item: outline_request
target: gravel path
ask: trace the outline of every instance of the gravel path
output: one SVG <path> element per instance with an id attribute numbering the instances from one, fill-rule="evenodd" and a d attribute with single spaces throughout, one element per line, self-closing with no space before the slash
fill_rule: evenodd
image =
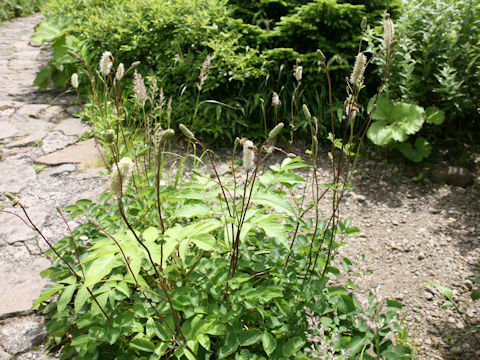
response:
<path id="1" fill-rule="evenodd" d="M 349 238 L 339 254 L 354 258 L 356 254 L 363 253 L 368 267 L 374 271 L 374 277 L 387 297 L 401 300 L 404 305 L 404 323 L 408 328 L 408 338 L 419 359 L 480 359 L 480 345 L 469 328 L 452 308 L 441 310 L 444 298 L 433 287 L 424 285 L 430 280 L 453 289 L 455 298 L 467 314 L 478 323 L 480 316 L 479 302 L 474 303 L 468 298 L 473 284 L 468 278 L 480 273 L 480 190 L 478 184 L 464 188 L 453 186 L 413 182 L 406 169 L 379 161 L 360 161 L 354 180 L 355 189 L 345 197 L 342 216 L 353 218 L 361 233 Z M 81 141 L 78 137 L 88 128 L 72 115 L 78 109 L 68 106 L 72 98 L 68 96 L 57 97 L 54 90 L 38 91 L 32 84 L 36 73 L 49 56 L 44 49 L 28 44 L 34 26 L 42 19 L 36 15 L 0 25 L 0 142 L 3 155 L 0 161 L 0 194 L 6 191 L 19 193 L 23 202 L 48 239 L 57 239 L 65 234 L 65 228 L 55 211 L 56 206 L 62 207 L 81 198 L 93 198 L 102 190 L 104 182 L 99 176 L 98 159 L 91 141 Z M 37 274 L 49 264 L 42 254 L 47 249 L 44 242 L 15 218 L 2 214 L 0 218 L 0 346 L 0 359 L 51 359 L 39 352 L 28 350 L 45 339 L 41 318 L 27 312 L 46 282 Z M 327 156 L 321 166 L 322 181 L 329 181 Z M 328 214 L 329 205 L 325 204 L 324 212 Z"/>

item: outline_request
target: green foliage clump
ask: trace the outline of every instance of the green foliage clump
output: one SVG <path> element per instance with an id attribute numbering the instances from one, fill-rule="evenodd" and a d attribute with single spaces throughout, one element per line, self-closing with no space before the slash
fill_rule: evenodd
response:
<path id="1" fill-rule="evenodd" d="M 446 122 L 433 133 L 440 139 L 445 138 L 445 134 L 460 136 L 459 131 L 471 132 L 478 130 L 479 118 L 478 109 L 480 105 L 478 94 L 480 90 L 480 6 L 472 0 L 447 1 L 437 0 L 417 0 L 413 1 L 404 1 L 400 18 L 396 19 L 395 35 L 396 41 L 389 82 L 386 93 L 391 100 L 417 104 L 424 107 L 435 106 L 444 111 Z M 382 56 L 372 60 L 378 64 L 384 63 Z M 476 136 L 471 133 L 471 141 Z M 377 34 L 382 30 L 378 27 Z"/>
<path id="2" fill-rule="evenodd" d="M 383 147 L 389 146 L 393 149 L 397 149 L 408 159 L 415 162 L 419 162 L 430 155 L 431 151 L 431 146 L 425 138 L 421 137 L 417 137 L 413 147 L 411 143 L 406 142 L 410 135 L 413 135 L 420 131 L 425 122 L 431 125 L 438 125 L 442 124 L 445 118 L 445 113 L 441 110 L 435 107 L 431 106 L 426 109 L 418 105 L 404 102 L 393 102 L 383 95 L 378 98 L 376 105 L 376 109 L 372 116 L 374 122 L 368 127 L 367 136 L 375 145 Z M 375 99 L 372 98 L 370 108 L 372 103 Z"/>
<path id="3" fill-rule="evenodd" d="M 25 16 L 29 15 L 39 10 L 41 5 L 46 1 L 44 0 L 2 0 L 0 7 L 0 22 L 16 17 Z"/>
<path id="4" fill-rule="evenodd" d="M 207 55 L 211 55 L 210 77 L 205 83 L 200 99 L 201 103 L 196 121 L 201 127 L 201 132 L 214 138 L 228 138 L 232 141 L 235 135 L 259 138 L 263 125 L 253 121 L 261 112 L 261 103 L 269 103 L 273 89 L 279 93 L 283 103 L 288 103 L 288 95 L 296 85 L 290 70 L 299 58 L 304 68 L 303 90 L 300 94 L 302 101 L 310 104 L 321 119 L 329 110 L 320 106 L 325 95 L 324 75 L 317 72 L 316 48 L 321 48 L 329 58 L 335 56 L 339 65 L 330 67 L 335 79 L 343 79 L 347 73 L 349 55 L 358 45 L 358 28 L 363 15 L 372 20 L 385 10 L 395 11 L 397 2 L 384 0 L 373 1 L 337 1 L 333 0 L 299 1 L 269 1 L 249 2 L 220 0 L 210 1 L 117 1 L 113 3 L 95 0 L 73 1 L 49 0 L 46 7 L 47 19 L 44 28 L 39 29 L 38 41 L 53 40 L 54 59 L 50 67 L 39 74 L 36 84 L 44 88 L 52 80 L 56 85 L 64 86 L 75 69 L 63 58 L 64 49 L 70 49 L 81 55 L 92 66 L 97 63 L 103 51 L 111 51 L 116 60 L 128 65 L 137 60 L 143 62 L 139 69 L 146 77 L 154 76 L 166 95 L 173 98 L 173 107 L 177 109 L 178 117 L 175 121 L 192 124 L 191 111 L 194 107 L 197 94 L 196 84 L 200 67 Z M 52 34 L 48 28 L 57 29 Z M 45 29 L 48 36 L 41 35 Z M 274 111 L 267 108 L 267 114 Z"/>

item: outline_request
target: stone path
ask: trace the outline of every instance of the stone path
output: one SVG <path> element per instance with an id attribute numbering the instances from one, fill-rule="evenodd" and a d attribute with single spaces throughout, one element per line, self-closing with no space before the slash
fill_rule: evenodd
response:
<path id="1" fill-rule="evenodd" d="M 0 25 L 0 201 L 5 203 L 4 192 L 18 193 L 30 216 L 48 239 L 54 241 L 66 235 L 66 227 L 56 211 L 57 206 L 62 208 L 82 198 L 94 198 L 103 188 L 103 181 L 99 174 L 103 169 L 92 139 L 81 141 L 80 136 L 89 128 L 73 115 L 79 108 L 69 105 L 75 99 L 70 95 L 58 96 L 54 89 L 39 91 L 33 84 L 36 73 L 48 59 L 50 53 L 41 47 L 32 46 L 29 42 L 35 25 L 41 21 L 40 14 L 18 19 Z M 50 264 L 43 254 L 48 248 L 46 243 L 33 231 L 28 228 L 15 216 L 0 213 L 0 360 L 15 359 L 37 359 L 44 360 L 52 358 L 37 351 L 28 351 L 46 338 L 42 318 L 30 312 L 31 305 L 46 284 L 46 280 L 40 277 L 39 272 Z M 6 210 L 20 213 L 18 208 L 10 208 L 8 204 Z M 75 223 L 70 220 L 70 226 L 75 227 Z"/>

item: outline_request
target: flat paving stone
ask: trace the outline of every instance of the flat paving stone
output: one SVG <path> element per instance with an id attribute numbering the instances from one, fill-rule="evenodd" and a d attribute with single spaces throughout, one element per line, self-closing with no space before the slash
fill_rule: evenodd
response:
<path id="1" fill-rule="evenodd" d="M 10 142 L 5 145 L 6 148 L 21 147 L 28 146 L 40 141 L 49 133 L 46 131 L 39 131 L 32 134 L 17 140 Z"/>
<path id="2" fill-rule="evenodd" d="M 53 176 L 61 174 L 66 173 L 72 172 L 76 170 L 76 166 L 73 164 L 65 164 L 58 166 L 51 169 L 49 173 L 50 176 Z"/>
<path id="3" fill-rule="evenodd" d="M 18 114 L 22 115 L 31 116 L 29 117 L 39 118 L 39 114 L 43 111 L 49 107 L 49 105 L 47 104 L 26 104 L 22 106 L 17 110 Z"/>
<path id="4" fill-rule="evenodd" d="M 89 131 L 89 126 L 82 122 L 81 119 L 77 118 L 68 118 L 66 119 L 65 119 L 56 126 L 54 130 L 63 132 L 63 134 L 70 136 L 79 136 L 86 132 L 88 129 Z"/>
<path id="5" fill-rule="evenodd" d="M 35 171 L 32 166 L 20 163 L 16 163 L 0 162 L 0 193 L 7 192 L 15 193 L 19 193 L 25 188 L 30 185 L 35 181 L 36 177 Z"/>
<path id="6" fill-rule="evenodd" d="M 72 144 L 76 142 L 78 138 L 75 136 L 65 136 L 62 132 L 58 131 L 54 131 L 47 134 L 47 135 L 43 140 L 42 145 L 42 149 L 46 155 L 57 150 L 63 149 Z"/>
<path id="7" fill-rule="evenodd" d="M 22 312 L 29 311 L 33 303 L 39 296 L 44 287 L 48 285 L 48 281 L 40 276 L 40 272 L 47 268 L 52 264 L 42 255 L 33 258 L 31 257 L 26 261 L 17 262 L 14 264 L 10 264 L 0 261 L 0 270 L 2 274 L 0 278 L 0 287 L 2 290 L 0 293 L 0 316 Z M 13 245 L 9 247 L 15 248 Z"/>
<path id="8" fill-rule="evenodd" d="M 19 129 L 18 127 L 11 123 L 4 121 L 0 121 L 0 128 L 2 129 L 0 133 L 0 140 L 2 140 L 10 138 L 22 136 L 26 135 L 25 131 Z"/>
<path id="9" fill-rule="evenodd" d="M 0 238 L 8 244 L 13 244 L 19 242 L 23 242 L 34 238 L 38 236 L 38 233 L 34 230 L 28 227 L 21 219 L 14 215 L 5 213 L 1 213 L 0 216 Z M 47 217 L 47 210 L 40 206 L 30 208 L 26 208 L 29 216 L 36 226 L 40 229 L 42 228 Z M 8 210 L 22 216 L 26 221 L 24 213 L 19 209 L 8 209 Z"/>
<path id="10" fill-rule="evenodd" d="M 66 148 L 40 157 L 35 160 L 36 163 L 48 165 L 58 165 L 68 163 L 85 163 L 94 162 L 98 160 L 100 156 L 95 145 L 95 139 L 89 139 L 69 146 Z"/>

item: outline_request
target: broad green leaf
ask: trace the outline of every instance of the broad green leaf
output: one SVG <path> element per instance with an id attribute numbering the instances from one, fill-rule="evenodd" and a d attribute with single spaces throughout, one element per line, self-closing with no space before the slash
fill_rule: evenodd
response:
<path id="1" fill-rule="evenodd" d="M 42 291 L 40 297 L 36 300 L 35 301 L 32 306 L 31 309 L 35 308 L 35 307 L 55 293 L 64 288 L 64 285 L 60 284 L 57 284 L 49 286 Z"/>
<path id="2" fill-rule="evenodd" d="M 216 239 L 213 235 L 209 234 L 201 234 L 192 238 L 192 242 L 199 248 L 206 251 L 217 250 L 219 249 Z"/>
<path id="3" fill-rule="evenodd" d="M 149 227 L 142 233 L 142 237 L 146 240 L 144 241 L 148 241 L 152 242 L 157 240 L 159 235 L 159 232 L 157 228 L 153 227 Z"/>
<path id="4" fill-rule="evenodd" d="M 305 343 L 305 340 L 298 336 L 296 336 L 287 341 L 284 345 L 282 349 L 282 354 L 287 357 L 289 357 L 293 355 L 301 349 Z"/>
<path id="5" fill-rule="evenodd" d="M 85 275 L 85 286 L 89 287 L 97 283 L 104 277 L 110 273 L 113 267 L 116 257 L 114 254 L 107 254 L 95 260 L 90 266 L 87 271 Z"/>
<path id="6" fill-rule="evenodd" d="M 293 208 L 287 199 L 275 193 L 256 193 L 252 198 L 251 202 L 254 203 L 270 207 L 276 211 L 282 211 L 290 215 L 295 216 L 295 212 Z"/>
<path id="7" fill-rule="evenodd" d="M 153 352 L 155 348 L 155 344 L 148 340 L 140 336 L 137 336 L 132 339 L 129 345 L 133 348 L 139 350 L 147 352 Z"/>
<path id="8" fill-rule="evenodd" d="M 205 334 L 201 334 L 197 336 L 197 339 L 201 346 L 205 348 L 206 350 L 210 350 L 211 343 L 210 340 L 209 336 Z"/>
<path id="9" fill-rule="evenodd" d="M 179 246 L 179 255 L 185 265 L 186 256 L 190 241 L 190 239 L 186 239 L 182 241 Z"/>
<path id="10" fill-rule="evenodd" d="M 425 108 L 425 121 L 430 124 L 439 125 L 443 123 L 445 119 L 445 112 L 442 110 L 436 107 L 432 106 Z"/>
<path id="11" fill-rule="evenodd" d="M 66 307 L 71 300 L 74 293 L 77 287 L 77 283 L 72 285 L 68 286 L 64 289 L 57 302 L 57 312 L 62 312 Z"/>
<path id="12" fill-rule="evenodd" d="M 425 138 L 421 137 L 416 139 L 414 148 L 410 143 L 404 143 L 396 144 L 395 147 L 408 159 L 414 162 L 419 162 L 428 157 L 431 153 L 431 146 Z"/>
<path id="13" fill-rule="evenodd" d="M 82 335 L 76 336 L 73 340 L 72 339 L 71 346 L 74 346 L 90 342 L 91 340 L 88 334 L 84 334 Z"/>
<path id="14" fill-rule="evenodd" d="M 61 29 L 60 29 L 52 24 L 48 23 L 47 21 L 43 21 L 37 28 L 31 39 L 32 43 L 36 45 L 41 45 L 43 42 L 52 40 L 58 35 L 61 33 Z"/>
<path id="15" fill-rule="evenodd" d="M 75 297 L 74 302 L 74 309 L 75 313 L 78 313 L 81 309 L 89 297 L 91 296 L 85 286 L 81 286 L 83 287 L 80 287 Z"/>
<path id="16" fill-rule="evenodd" d="M 375 145 L 380 146 L 385 146 L 392 142 L 392 136 L 391 129 L 387 127 L 387 122 L 383 120 L 379 120 L 372 123 L 367 131 L 367 135 L 368 139 L 372 141 Z"/>
<path id="17" fill-rule="evenodd" d="M 190 340 L 186 342 L 188 346 L 192 352 L 191 353 L 188 349 L 184 349 L 184 354 L 187 358 L 189 360 L 198 360 L 196 356 L 197 355 L 198 347 L 198 341 L 194 340 Z M 192 353 L 193 351 L 193 355 Z"/>
<path id="18" fill-rule="evenodd" d="M 200 217 L 211 214 L 210 213 L 210 209 L 206 204 L 202 203 L 194 203 L 196 204 L 191 204 L 182 206 L 178 209 L 176 210 L 172 216 L 172 218 L 182 217 L 189 218 L 196 217 Z"/>
<path id="19" fill-rule="evenodd" d="M 277 343 L 275 337 L 266 330 L 265 330 L 262 337 L 262 342 L 263 348 L 266 354 L 269 355 L 274 351 L 277 345 Z"/>
<path id="20" fill-rule="evenodd" d="M 244 331 L 237 336 L 237 343 L 241 346 L 250 346 L 258 342 L 262 337 L 262 333 L 260 330 L 256 329 L 250 329 L 245 331 Z"/>
<path id="21" fill-rule="evenodd" d="M 221 359 L 225 358 L 233 353 L 237 350 L 238 346 L 238 345 L 234 336 L 228 336 L 223 346 L 220 347 L 217 354 L 219 359 Z"/>
<path id="22" fill-rule="evenodd" d="M 267 220 L 258 222 L 256 223 L 260 228 L 264 230 L 266 235 L 270 237 L 278 239 L 278 240 L 286 246 L 288 246 L 287 239 L 287 235 L 283 224 L 276 220 L 272 219 L 271 220 Z"/>
<path id="23" fill-rule="evenodd" d="M 394 106 L 392 102 L 385 96 L 379 96 L 376 104 L 376 108 L 375 112 L 372 117 L 375 120 L 381 120 L 385 121 L 389 118 Z M 373 104 L 375 100 L 375 97 L 374 97 L 370 99 L 370 100 L 367 107 L 367 111 L 370 112 L 372 108 Z"/>
<path id="24" fill-rule="evenodd" d="M 93 316 L 98 314 L 102 312 L 100 308 L 97 304 L 98 301 L 98 303 L 104 310 L 110 294 L 109 292 L 105 292 L 100 295 L 96 296 L 96 298 L 97 302 L 95 302 L 92 298 L 91 315 Z"/>
<path id="25" fill-rule="evenodd" d="M 433 282 L 427 282 L 428 285 L 431 285 L 435 287 L 443 296 L 449 300 L 452 300 L 453 296 L 453 294 L 452 290 L 446 287 Z"/>

